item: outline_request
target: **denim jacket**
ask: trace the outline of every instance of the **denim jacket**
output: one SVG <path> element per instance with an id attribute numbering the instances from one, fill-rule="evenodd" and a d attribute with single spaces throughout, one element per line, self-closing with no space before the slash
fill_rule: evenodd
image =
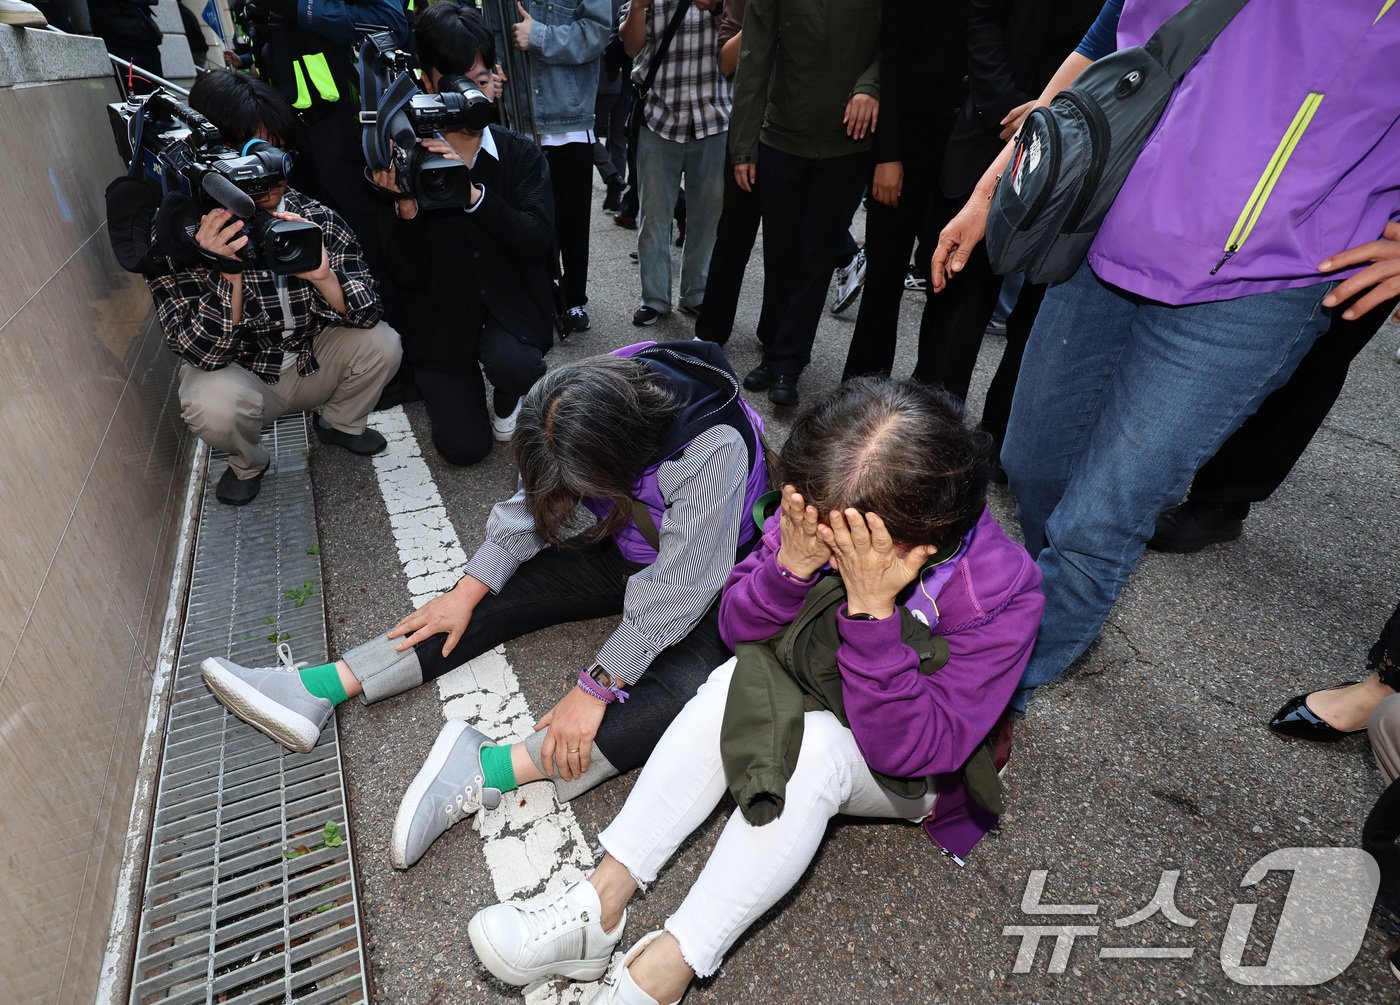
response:
<path id="1" fill-rule="evenodd" d="M 542 136 L 594 128 L 594 110 L 601 54 L 613 27 L 611 0 L 521 0 L 534 22 L 529 41 L 530 69 L 537 132 Z"/>

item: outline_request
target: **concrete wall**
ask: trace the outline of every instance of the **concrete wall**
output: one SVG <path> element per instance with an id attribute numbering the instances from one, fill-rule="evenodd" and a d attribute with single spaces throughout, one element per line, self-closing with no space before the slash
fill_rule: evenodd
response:
<path id="1" fill-rule="evenodd" d="M 106 235 L 103 189 L 121 171 L 104 108 L 117 94 L 100 40 L 0 27 L 0 134 L 5 136 L 0 184 L 0 480 L 0 870 L 0 1003 L 93 1002 L 109 933 L 165 609 L 189 449 L 175 396 L 173 361 L 153 320 L 144 283 L 116 266 Z"/>

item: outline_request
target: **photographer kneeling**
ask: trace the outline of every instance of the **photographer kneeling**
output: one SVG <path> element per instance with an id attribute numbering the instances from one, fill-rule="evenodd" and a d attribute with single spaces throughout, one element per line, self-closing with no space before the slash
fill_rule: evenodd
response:
<path id="1" fill-rule="evenodd" d="M 402 191 L 395 168 L 374 171 L 376 185 L 398 194 L 387 250 L 391 274 L 407 293 L 399 321 L 431 423 L 434 445 L 446 461 L 472 465 L 490 453 L 492 438 L 504 442 L 512 437 L 521 398 L 547 370 L 543 357 L 552 344 L 554 310 L 548 273 L 555 247 L 553 209 L 547 165 L 539 149 L 526 138 L 494 124 L 479 130 L 463 125 L 421 142 L 429 151 L 468 165 L 472 182 L 468 205 L 428 210 Z M 415 34 L 424 92 L 451 90 L 450 77 L 462 77 L 489 95 L 495 56 L 493 38 L 476 11 L 452 4 L 433 5 L 416 17 Z M 482 367 L 495 390 L 489 428 Z"/>
<path id="2" fill-rule="evenodd" d="M 256 267 L 230 271 L 211 265 L 180 265 L 147 278 L 168 343 L 183 360 L 179 391 L 182 416 L 195 435 L 229 455 L 229 466 L 217 485 L 216 496 L 223 503 L 242 506 L 256 497 L 271 459 L 259 440 L 262 425 L 292 411 L 317 410 L 313 423 L 318 440 L 367 456 L 385 447 L 384 437 L 366 426 L 366 417 L 401 361 L 398 333 L 380 321 L 381 307 L 375 284 L 353 233 L 334 211 L 281 183 L 253 199 L 258 209 L 284 220 L 304 220 L 320 227 L 324 243 L 319 267 L 286 277 Z M 260 80 L 229 69 L 202 74 L 191 89 L 189 105 L 213 122 L 228 143 L 247 150 L 261 140 L 280 146 L 296 136 L 300 121 L 279 93 Z M 221 208 L 202 215 L 193 239 L 204 253 L 235 261 L 249 239 L 243 221 Z"/>

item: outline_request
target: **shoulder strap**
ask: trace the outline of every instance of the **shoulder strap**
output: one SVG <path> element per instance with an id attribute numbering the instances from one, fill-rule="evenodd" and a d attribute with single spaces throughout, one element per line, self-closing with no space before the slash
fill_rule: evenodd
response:
<path id="1" fill-rule="evenodd" d="M 1165 22 L 1145 44 L 1144 48 L 1156 58 L 1167 71 L 1172 80 L 1178 82 L 1244 6 L 1247 0 L 1194 0 Z"/>
<path id="2" fill-rule="evenodd" d="M 643 80 L 637 90 L 637 100 L 644 101 L 653 85 L 671 43 L 690 9 L 692 0 L 680 0 L 677 8 L 668 22 L 654 54 L 649 62 L 648 68 Z"/>
<path id="3" fill-rule="evenodd" d="M 631 515 L 638 530 L 646 542 L 659 553 L 659 530 L 652 516 L 651 512 L 644 502 L 634 496 L 630 497 Z"/>

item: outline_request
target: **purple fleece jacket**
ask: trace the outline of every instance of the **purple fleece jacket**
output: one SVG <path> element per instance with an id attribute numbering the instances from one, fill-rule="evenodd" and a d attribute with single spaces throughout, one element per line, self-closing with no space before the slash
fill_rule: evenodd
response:
<path id="1" fill-rule="evenodd" d="M 920 675 L 917 655 L 901 641 L 898 617 L 876 621 L 841 619 L 837 661 L 843 677 L 843 699 L 851 730 L 871 769 L 897 778 L 948 775 L 957 772 L 1002 717 L 1031 654 L 1044 605 L 1040 571 L 1024 548 L 1008 539 L 990 511 L 984 510 L 966 553 L 937 599 L 938 621 L 932 631 L 948 640 L 949 662 L 933 675 Z M 768 638 L 795 619 L 810 588 L 779 573 L 776 557 L 780 539 L 776 517 L 770 518 L 760 545 L 732 570 L 721 597 L 719 629 L 727 646 Z M 958 775 L 934 781 L 940 797 L 927 829 L 934 840 L 961 859 L 995 819 L 957 834 L 939 833 L 938 822 L 953 813 L 967 816 L 966 795 Z"/>

